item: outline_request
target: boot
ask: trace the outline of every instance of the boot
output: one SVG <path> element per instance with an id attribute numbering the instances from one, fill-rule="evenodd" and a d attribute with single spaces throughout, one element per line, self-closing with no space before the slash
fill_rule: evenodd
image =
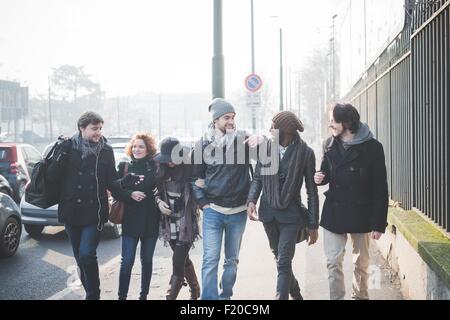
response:
<path id="1" fill-rule="evenodd" d="M 169 284 L 170 286 L 166 294 L 166 300 L 176 300 L 177 297 L 181 288 L 182 287 L 184 282 L 184 278 L 178 276 L 172 275 Z"/>
<path id="2" fill-rule="evenodd" d="M 303 298 L 301 294 L 299 284 L 296 278 L 292 275 L 290 287 L 290 294 L 292 299 L 295 300 L 303 300 Z"/>
<path id="3" fill-rule="evenodd" d="M 194 265 L 191 263 L 187 266 L 185 266 L 185 277 L 188 284 L 190 288 L 190 300 L 197 300 L 200 296 L 200 285 L 199 285 L 195 271 Z"/>

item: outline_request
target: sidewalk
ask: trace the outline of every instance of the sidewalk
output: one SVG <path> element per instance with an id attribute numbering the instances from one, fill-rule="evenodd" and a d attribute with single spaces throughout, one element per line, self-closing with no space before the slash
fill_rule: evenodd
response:
<path id="1" fill-rule="evenodd" d="M 261 223 L 248 221 L 242 245 L 236 285 L 232 299 L 239 300 L 274 300 L 277 274 L 275 261 L 269 248 L 268 241 Z M 304 298 L 310 300 L 329 300 L 327 273 L 325 258 L 323 253 L 322 230 L 320 230 L 318 243 L 312 247 L 307 247 L 306 243 L 298 244 L 293 264 L 294 273 L 300 283 Z M 395 279 L 390 281 L 390 270 L 376 249 L 376 245 L 371 243 L 371 265 L 370 270 L 372 287 L 369 293 L 371 300 L 399 300 L 403 299 L 398 283 Z M 171 250 L 163 246 L 161 242 L 157 245 L 154 258 L 154 268 L 150 291 L 149 299 L 156 300 L 164 300 L 172 269 Z M 113 300 L 117 299 L 118 280 L 121 260 L 116 258 L 116 262 L 101 270 L 101 281 L 102 299 Z M 137 255 L 129 291 L 129 299 L 134 300 L 138 299 L 140 288 L 140 264 L 139 253 Z M 346 299 L 351 299 L 352 266 L 351 245 L 349 240 L 344 263 L 344 269 L 347 292 Z M 201 282 L 201 262 L 202 248 L 201 241 L 195 243 L 196 247 L 191 252 L 191 258 L 194 263 L 199 280 Z M 84 294 L 79 291 L 75 291 L 64 297 L 64 299 L 75 300 L 84 299 Z M 189 287 L 183 287 L 177 299 L 189 299 Z"/>

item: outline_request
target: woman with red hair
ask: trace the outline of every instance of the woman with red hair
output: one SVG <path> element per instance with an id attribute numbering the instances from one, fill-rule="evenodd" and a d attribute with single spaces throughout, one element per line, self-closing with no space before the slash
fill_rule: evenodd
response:
<path id="1" fill-rule="evenodd" d="M 146 300 L 151 282 L 153 257 L 158 235 L 160 212 L 155 203 L 154 190 L 156 186 L 156 164 L 153 158 L 156 153 L 156 141 L 150 134 L 135 134 L 128 144 L 125 151 L 132 161 L 119 163 L 119 176 L 124 177 L 116 181 L 113 187 L 113 195 L 115 199 L 124 202 L 124 216 L 122 226 L 122 256 L 119 280 L 118 300 L 125 300 L 127 296 L 138 243 L 141 242 L 140 256 L 142 265 L 140 300 Z"/>

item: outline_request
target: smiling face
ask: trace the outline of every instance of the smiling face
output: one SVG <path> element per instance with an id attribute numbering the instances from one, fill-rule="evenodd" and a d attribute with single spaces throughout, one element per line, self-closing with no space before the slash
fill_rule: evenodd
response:
<path id="1" fill-rule="evenodd" d="M 229 113 L 224 115 L 215 121 L 215 127 L 220 130 L 224 133 L 231 130 L 235 130 L 235 113 Z"/>
<path id="2" fill-rule="evenodd" d="M 133 143 L 132 148 L 132 153 L 134 158 L 136 159 L 140 159 L 144 158 L 148 155 L 148 151 L 145 143 L 144 140 L 140 139 L 136 139 Z"/>
<path id="3" fill-rule="evenodd" d="M 102 133 L 103 123 L 99 123 L 97 124 L 90 124 L 85 128 L 80 127 L 80 129 L 83 139 L 93 142 L 98 143 L 102 137 Z"/>
<path id="4" fill-rule="evenodd" d="M 333 136 L 333 137 L 337 138 L 342 136 L 346 131 L 346 130 L 343 124 L 341 123 L 337 123 L 334 118 L 333 113 L 334 112 L 330 112 L 329 119 L 329 128 Z"/>

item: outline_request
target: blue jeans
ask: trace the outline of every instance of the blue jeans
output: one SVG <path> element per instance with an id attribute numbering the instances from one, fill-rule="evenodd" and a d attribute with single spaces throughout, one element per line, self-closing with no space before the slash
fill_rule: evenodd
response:
<path id="1" fill-rule="evenodd" d="M 239 253 L 247 219 L 247 215 L 245 211 L 234 215 L 224 215 L 210 208 L 203 210 L 203 253 L 202 276 L 202 300 L 225 300 L 230 299 L 233 294 L 233 287 L 236 281 L 237 267 L 239 260 Z M 224 238 L 224 246 L 225 256 L 223 269 L 223 273 L 220 284 L 221 291 L 219 296 L 218 287 L 218 266 L 220 258 L 223 236 Z"/>
<path id="2" fill-rule="evenodd" d="M 119 278 L 119 288 L 118 295 L 120 300 L 125 300 L 128 294 L 129 287 L 132 270 L 135 260 L 136 251 L 139 240 L 141 241 L 141 246 L 140 255 L 142 268 L 141 275 L 141 288 L 140 299 L 146 299 L 148 294 L 152 275 L 152 269 L 153 257 L 157 241 L 157 237 L 138 238 L 127 236 L 122 236 L 122 257 Z"/>
<path id="3" fill-rule="evenodd" d="M 100 239 L 100 231 L 97 230 L 97 225 L 79 226 L 73 226 L 65 225 L 65 229 L 71 243 L 75 259 L 80 270 L 80 279 L 86 292 L 86 300 L 100 300 L 100 286 L 99 271 L 96 252 Z"/>

